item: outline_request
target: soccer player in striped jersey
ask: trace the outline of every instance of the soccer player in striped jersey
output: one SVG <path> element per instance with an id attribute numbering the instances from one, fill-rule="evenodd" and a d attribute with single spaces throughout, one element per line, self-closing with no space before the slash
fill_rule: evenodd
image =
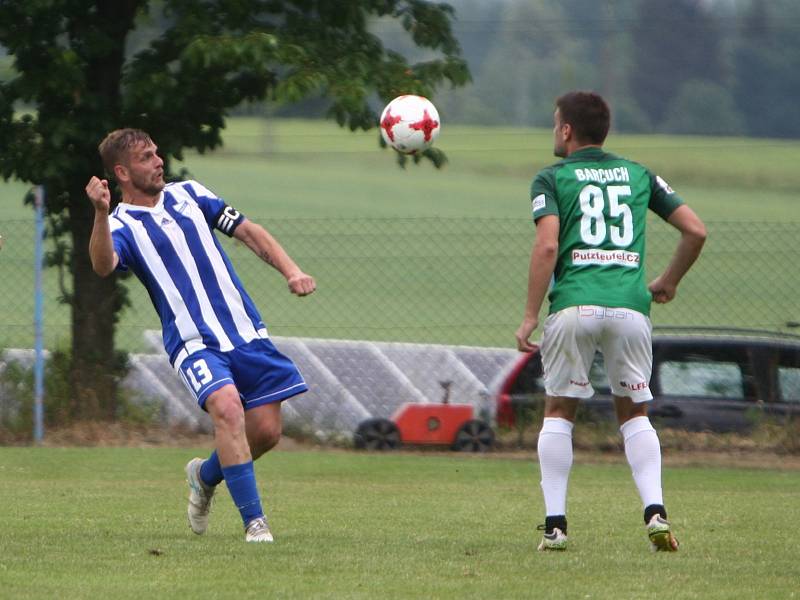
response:
<path id="1" fill-rule="evenodd" d="M 286 278 L 290 292 L 301 297 L 313 293 L 316 286 L 314 278 L 302 271 L 270 234 L 195 181 L 165 184 L 163 163 L 150 136 L 139 129 L 122 129 L 111 132 L 98 147 L 105 169 L 118 183 L 123 199 L 111 213 L 108 180 L 92 177 L 85 190 L 96 211 L 89 249 L 94 271 L 104 277 L 116 270 L 134 272 L 147 289 L 162 323 L 163 342 L 171 363 L 201 407 L 210 414 L 214 427 L 215 450 L 206 461 L 196 457 L 185 466 L 190 488 L 188 515 L 191 528 L 197 535 L 206 532 L 211 501 L 216 486 L 224 479 L 243 520 L 247 542 L 269 542 L 273 540 L 256 486 L 253 461 L 275 446 L 281 435 L 281 402 L 308 389 L 294 363 L 274 347 L 253 301 L 243 287 L 213 230 L 235 237 Z"/>
<path id="2" fill-rule="evenodd" d="M 610 111 L 601 96 L 588 92 L 570 92 L 557 99 L 554 117 L 554 154 L 564 159 L 538 173 L 531 187 L 532 214 L 537 228 L 531 257 L 525 317 L 516 333 L 518 349 L 529 352 L 535 349 L 528 339 L 538 325 L 538 314 L 551 281 L 549 314 L 544 325 L 541 347 L 546 397 L 543 425 L 537 441 L 546 514 L 545 533 L 538 550 L 563 550 L 567 541 L 566 499 L 568 478 L 572 463 L 572 431 L 579 399 L 593 396 L 589 373 L 596 350 L 602 351 L 626 453 L 643 505 L 647 532 L 654 550 L 675 551 L 678 546 L 666 517 L 661 484 L 660 441 L 647 416 L 647 403 L 652 399 L 649 384 L 652 368 L 651 324 L 649 318 L 651 300 L 664 304 L 674 298 L 679 282 L 698 257 L 706 237 L 705 225 L 665 182 L 640 165 L 602 150 L 610 123 Z M 649 209 L 680 231 L 681 237 L 671 263 L 648 287 L 644 278 L 645 224 Z"/>

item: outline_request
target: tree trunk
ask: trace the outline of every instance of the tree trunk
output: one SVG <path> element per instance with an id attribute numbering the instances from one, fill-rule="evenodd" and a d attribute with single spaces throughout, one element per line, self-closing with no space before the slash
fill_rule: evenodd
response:
<path id="1" fill-rule="evenodd" d="M 87 170 L 76 169 L 67 184 L 69 195 L 67 202 L 72 243 L 70 261 L 73 283 L 70 388 L 74 417 L 78 419 L 115 419 L 119 402 L 117 383 L 124 370 L 124 364 L 115 350 L 114 336 L 118 310 L 122 309 L 124 293 L 115 274 L 103 279 L 94 273 L 89 255 L 89 244 L 95 213 L 83 189 L 91 174 L 102 175 L 102 168 L 96 145 L 111 128 L 122 126 L 120 115 L 120 85 L 125 43 L 92 48 L 87 69 L 87 86 L 93 98 L 101 98 L 102 111 L 96 112 L 99 107 L 88 103 L 75 114 L 86 119 L 88 125 L 75 143 L 86 158 Z M 140 6 L 148 4 L 143 0 L 97 0 L 95 19 L 111 38 L 124 40 L 133 27 L 135 15 Z M 88 25 L 84 19 L 71 27 L 77 31 Z M 90 114 L 81 114 L 84 109 Z"/>

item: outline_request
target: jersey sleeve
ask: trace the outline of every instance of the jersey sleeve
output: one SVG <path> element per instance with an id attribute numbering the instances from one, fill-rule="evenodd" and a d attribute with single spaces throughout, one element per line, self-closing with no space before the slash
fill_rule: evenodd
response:
<path id="1" fill-rule="evenodd" d="M 210 227 L 214 228 L 231 237 L 236 229 L 245 219 L 244 215 L 234 208 L 225 203 L 222 199 L 196 181 L 188 181 L 183 184 L 184 189 L 189 193 L 198 204 L 203 213 Z"/>
<path id="2" fill-rule="evenodd" d="M 119 259 L 115 270 L 122 271 L 127 271 L 131 263 L 133 256 L 131 249 L 130 241 L 127 234 L 127 229 L 121 221 L 113 216 L 109 216 L 109 223 L 111 231 L 112 241 L 113 247 Z"/>
<path id="3" fill-rule="evenodd" d="M 559 215 L 558 205 L 556 200 L 555 181 L 555 177 L 552 169 L 545 169 L 537 174 L 532 183 L 530 195 L 533 220 L 536 221 L 540 218 L 546 215 Z"/>
<path id="4" fill-rule="evenodd" d="M 649 203 L 649 208 L 659 215 L 662 219 L 667 220 L 672 213 L 676 209 L 684 203 L 682 199 L 678 196 L 665 180 L 658 176 L 649 172 L 651 192 Z"/>

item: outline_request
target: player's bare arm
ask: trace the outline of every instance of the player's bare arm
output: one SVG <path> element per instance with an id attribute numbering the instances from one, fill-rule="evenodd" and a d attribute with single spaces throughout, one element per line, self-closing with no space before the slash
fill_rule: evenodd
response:
<path id="1" fill-rule="evenodd" d="M 650 283 L 648 287 L 656 303 L 667 303 L 675 297 L 678 284 L 698 257 L 706 240 L 707 232 L 704 224 L 692 209 L 685 204 L 675 209 L 668 219 L 669 223 L 681 232 L 681 238 L 671 261 L 663 273 Z"/>
<path id="2" fill-rule="evenodd" d="M 119 259 L 114 250 L 108 218 L 110 207 L 110 193 L 107 180 L 92 176 L 85 189 L 88 197 L 95 209 L 95 218 L 89 245 L 89 251 L 94 271 L 103 278 L 114 271 Z"/>
<path id="3" fill-rule="evenodd" d="M 236 229 L 233 234 L 235 238 L 243 242 L 252 251 L 263 260 L 281 273 L 286 279 L 290 291 L 299 296 L 305 296 L 315 292 L 316 284 L 313 277 L 303 272 L 289 256 L 278 242 L 264 227 L 245 219 Z"/>
<path id="4" fill-rule="evenodd" d="M 536 236 L 531 254 L 527 298 L 525 313 L 523 320 L 516 333 L 516 337 L 519 351 L 530 352 L 536 348 L 529 340 L 530 336 L 538 326 L 538 316 L 552 277 L 558 254 L 560 221 L 556 215 L 547 215 L 538 219 L 536 227 Z"/>

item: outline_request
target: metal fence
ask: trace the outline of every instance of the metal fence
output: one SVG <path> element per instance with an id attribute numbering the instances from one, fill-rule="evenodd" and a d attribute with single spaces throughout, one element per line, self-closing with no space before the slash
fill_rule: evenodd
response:
<path id="1" fill-rule="evenodd" d="M 224 244 L 238 273 L 259 308 L 273 336 L 512 347 L 524 306 L 529 256 L 535 230 L 527 219 L 430 218 L 412 219 L 253 219 L 266 225 L 303 269 L 317 278 L 318 292 L 308 298 L 296 298 L 288 292 L 284 280 L 240 243 L 225 239 Z M 774 222 L 709 222 L 709 238 L 702 256 L 680 287 L 678 297 L 672 304 L 652 307 L 653 326 L 693 329 L 704 327 L 760 329 L 778 332 L 796 331 L 800 321 L 800 279 L 795 251 L 800 223 Z M 0 252 L 0 348 L 32 348 L 34 343 L 34 221 L 0 221 L 3 246 Z M 156 315 L 141 284 L 132 277 L 122 281 L 130 290 L 131 306 L 124 310 L 117 331 L 117 346 L 136 353 L 150 349 L 142 332 L 160 328 Z M 44 272 L 45 347 L 51 348 L 69 346 L 69 309 L 59 302 L 62 285 L 70 286 L 69 275 L 52 268 Z M 648 226 L 647 272 L 651 279 L 668 263 L 678 239 L 678 232 L 655 218 Z"/>

